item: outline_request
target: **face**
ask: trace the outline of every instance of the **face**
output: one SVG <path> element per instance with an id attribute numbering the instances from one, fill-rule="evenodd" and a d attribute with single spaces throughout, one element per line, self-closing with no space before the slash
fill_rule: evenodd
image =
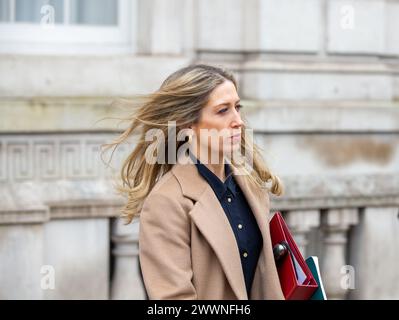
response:
<path id="1" fill-rule="evenodd" d="M 240 148 L 241 138 L 241 132 L 243 124 L 240 113 L 240 99 L 234 85 L 231 81 L 227 80 L 215 88 L 210 95 L 208 103 L 202 108 L 199 122 L 191 127 L 194 132 L 193 140 L 196 144 L 197 156 L 198 152 L 204 154 L 205 149 L 209 158 L 211 154 L 215 155 L 220 158 L 225 154 L 230 154 Z"/>

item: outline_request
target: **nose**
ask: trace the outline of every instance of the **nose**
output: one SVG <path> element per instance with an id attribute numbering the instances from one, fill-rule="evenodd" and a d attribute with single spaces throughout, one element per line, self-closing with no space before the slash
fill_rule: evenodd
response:
<path id="1" fill-rule="evenodd" d="M 236 110 L 234 110 L 234 118 L 232 122 L 232 126 L 235 127 L 241 127 L 243 125 L 243 121 L 242 121 L 240 113 Z"/>

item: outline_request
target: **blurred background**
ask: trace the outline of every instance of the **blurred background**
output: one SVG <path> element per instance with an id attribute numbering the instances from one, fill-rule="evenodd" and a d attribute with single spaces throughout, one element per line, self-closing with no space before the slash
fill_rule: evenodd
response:
<path id="1" fill-rule="evenodd" d="M 155 91 L 170 73 L 188 64 L 201 62 L 230 68 L 237 77 L 245 114 L 272 170 L 282 178 L 286 191 L 284 197 L 272 198 L 272 211 L 281 210 L 304 256 L 318 255 L 328 299 L 399 299 L 399 0 L 175 0 L 0 0 L 0 299 L 145 299 L 138 263 L 138 221 L 125 227 L 117 217 L 123 201 L 114 191 L 112 181 L 124 156 L 134 145 L 123 145 L 115 154 L 110 167 L 106 167 L 100 156 L 100 145 L 111 140 L 124 128 L 115 120 L 97 121 L 102 118 L 123 115 L 123 111 L 110 105 L 117 98 Z"/>

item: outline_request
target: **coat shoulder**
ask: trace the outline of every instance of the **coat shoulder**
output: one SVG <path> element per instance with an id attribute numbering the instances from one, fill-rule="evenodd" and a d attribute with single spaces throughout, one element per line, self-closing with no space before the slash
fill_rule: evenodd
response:
<path id="1" fill-rule="evenodd" d="M 178 181 L 174 175 L 173 176 L 172 170 L 170 170 L 162 176 L 156 183 L 150 192 L 150 194 L 153 193 L 161 193 L 167 195 L 167 194 L 176 195 L 176 193 L 182 193 L 180 185 Z"/>
<path id="2" fill-rule="evenodd" d="M 182 190 L 181 186 L 178 180 L 174 175 L 170 169 L 169 171 L 162 176 L 156 183 L 152 189 L 147 196 L 144 202 L 148 205 L 151 203 L 155 204 L 159 202 L 160 198 L 166 202 L 171 205 L 180 207 L 184 209 L 189 210 L 192 206 L 192 201 L 184 196 Z"/>

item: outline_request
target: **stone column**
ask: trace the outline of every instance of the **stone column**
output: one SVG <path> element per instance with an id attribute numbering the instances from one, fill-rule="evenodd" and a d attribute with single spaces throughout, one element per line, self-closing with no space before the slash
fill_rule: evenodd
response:
<path id="1" fill-rule="evenodd" d="M 380 207 L 367 207 L 360 211 L 360 220 L 358 225 L 356 225 L 350 235 L 349 258 L 351 263 L 355 269 L 356 280 L 351 288 L 349 299 L 361 300 L 368 299 L 376 299 L 399 300 L 399 274 L 397 266 L 399 259 L 399 216 L 398 207 L 388 206 Z"/>
<path id="2" fill-rule="evenodd" d="M 128 225 L 124 225 L 121 219 L 118 218 L 113 221 L 112 234 L 112 241 L 114 245 L 112 252 L 114 256 L 114 269 L 111 286 L 111 299 L 127 299 L 142 300 L 146 298 L 144 289 L 140 274 L 138 256 L 138 240 L 139 224 L 137 220 Z"/>
<path id="3" fill-rule="evenodd" d="M 292 210 L 287 213 L 286 217 L 286 221 L 289 227 L 292 232 L 297 245 L 303 256 L 306 260 L 306 248 L 308 244 L 308 234 L 311 230 L 311 228 L 318 227 L 320 224 L 320 215 L 318 210 Z"/>
<path id="4" fill-rule="evenodd" d="M 345 282 L 351 274 L 347 275 L 346 271 L 351 270 L 350 266 L 347 266 L 346 257 L 347 232 L 350 227 L 358 223 L 358 209 L 332 209 L 322 214 L 321 219 L 322 226 L 324 233 L 324 257 L 322 263 L 323 277 L 323 281 L 328 299 L 345 299 L 347 294 L 347 288 Z"/>

